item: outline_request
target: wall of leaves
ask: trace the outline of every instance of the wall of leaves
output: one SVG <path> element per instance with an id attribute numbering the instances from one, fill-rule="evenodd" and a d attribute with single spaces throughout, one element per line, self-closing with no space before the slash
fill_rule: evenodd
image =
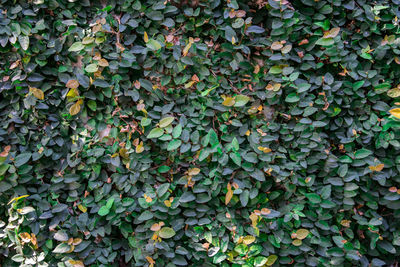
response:
<path id="1" fill-rule="evenodd" d="M 335 0 L 164 0 L 78 0 L 0 0 L 0 262 L 5 266 L 56 266 L 60 267 L 111 266 L 397 266 L 400 256 L 400 84 L 400 20 L 399 1 Z"/>

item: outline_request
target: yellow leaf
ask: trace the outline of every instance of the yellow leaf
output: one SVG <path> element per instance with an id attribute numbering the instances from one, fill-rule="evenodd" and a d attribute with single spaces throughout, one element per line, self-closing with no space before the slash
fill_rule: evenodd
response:
<path id="1" fill-rule="evenodd" d="M 80 102 L 77 102 L 71 106 L 69 110 L 70 115 L 74 116 L 74 115 L 78 114 L 81 108 L 80 104 L 78 103 Z"/>
<path id="2" fill-rule="evenodd" d="M 245 134 L 247 136 L 249 136 L 251 134 L 250 130 L 247 130 Z"/>
<path id="3" fill-rule="evenodd" d="M 147 32 L 144 32 L 144 37 L 143 38 L 146 44 L 149 40 Z"/>
<path id="4" fill-rule="evenodd" d="M 32 94 L 37 98 L 41 100 L 45 99 L 44 98 L 44 94 L 42 90 L 37 88 L 31 87 L 29 88 L 31 89 L 29 89 Z"/>
<path id="5" fill-rule="evenodd" d="M 309 232 L 307 229 L 299 229 L 296 231 L 296 235 L 297 239 L 301 239 L 300 240 L 304 239 L 308 236 Z"/>
<path id="6" fill-rule="evenodd" d="M 271 266 L 275 263 L 278 258 L 278 256 L 274 255 L 270 255 L 271 256 L 268 256 L 266 264 L 265 262 L 266 266 Z"/>
<path id="7" fill-rule="evenodd" d="M 171 207 L 171 202 L 169 200 L 165 200 L 164 202 L 165 206 L 170 207 Z"/>
<path id="8" fill-rule="evenodd" d="M 277 42 L 273 42 L 271 46 L 271 49 L 274 50 L 280 50 L 283 46 L 281 42 L 275 41 Z"/>
<path id="9" fill-rule="evenodd" d="M 375 166 L 369 166 L 369 168 L 372 172 L 373 171 L 379 172 L 383 170 L 384 166 L 384 164 L 379 164 Z"/>
<path id="10" fill-rule="evenodd" d="M 123 148 L 122 147 L 119 151 L 120 156 L 125 159 L 128 159 L 129 158 L 129 154 L 127 150 L 128 149 Z"/>
<path id="11" fill-rule="evenodd" d="M 233 195 L 233 192 L 231 188 L 231 185 L 232 184 L 228 183 L 227 188 L 228 190 L 225 197 L 225 205 L 228 205 Z"/>
<path id="12" fill-rule="evenodd" d="M 11 199 L 7 205 L 11 204 L 12 202 L 17 201 L 20 199 L 25 198 L 30 196 L 28 195 L 23 195 L 23 196 L 12 198 L 14 199 Z"/>
<path id="13" fill-rule="evenodd" d="M 252 243 L 257 239 L 253 236 L 247 235 L 249 236 L 245 236 L 243 239 L 243 243 L 247 245 L 251 244 Z"/>
<path id="14" fill-rule="evenodd" d="M 236 37 L 232 36 L 231 41 L 232 44 L 234 45 L 236 42 L 235 38 Z"/>
<path id="15" fill-rule="evenodd" d="M 144 195 L 145 201 L 148 203 L 152 202 L 152 198 L 148 196 L 145 194 Z"/>
<path id="16" fill-rule="evenodd" d="M 193 176 L 199 174 L 200 173 L 200 169 L 198 168 L 191 168 L 190 170 L 189 168 L 188 175 L 189 175 Z"/>
<path id="17" fill-rule="evenodd" d="M 391 115 L 392 115 L 397 118 L 400 119 L 400 108 L 395 108 L 389 111 Z"/>
<path id="18" fill-rule="evenodd" d="M 136 153 L 138 153 L 138 154 L 143 152 L 144 150 L 143 141 L 141 141 L 139 145 L 136 146 Z"/>
<path id="19" fill-rule="evenodd" d="M 74 251 L 75 246 L 74 245 L 70 245 L 70 250 L 65 253 L 70 253 Z"/>
<path id="20" fill-rule="evenodd" d="M 390 97 L 395 98 L 400 96 L 400 88 L 396 87 L 398 88 L 394 88 L 387 91 L 387 95 Z"/>
<path id="21" fill-rule="evenodd" d="M 109 64 L 107 60 L 103 58 L 102 58 L 98 60 L 98 65 L 104 67 L 110 66 L 109 65 Z"/>
<path id="22" fill-rule="evenodd" d="M 274 91 L 276 92 L 280 90 L 281 86 L 281 84 L 279 83 L 269 83 L 265 88 L 265 89 L 270 91 Z"/>
<path id="23" fill-rule="evenodd" d="M 259 146 L 258 149 L 263 152 L 266 153 L 268 153 L 272 151 L 270 148 L 266 147 Z"/>
<path id="24" fill-rule="evenodd" d="M 88 212 L 87 211 L 87 208 L 81 204 L 79 204 L 78 207 L 79 211 L 80 210 L 84 213 Z"/>
<path id="25" fill-rule="evenodd" d="M 77 245 L 79 245 L 82 241 L 82 239 L 80 238 L 74 238 L 72 242 L 72 244 L 76 246 Z"/>
<path id="26" fill-rule="evenodd" d="M 292 244 L 295 246 L 300 246 L 302 244 L 302 240 L 298 239 L 294 239 L 296 240 L 293 240 Z"/>
<path id="27" fill-rule="evenodd" d="M 67 261 L 72 265 L 74 266 L 72 267 L 84 267 L 84 263 L 82 261 L 76 260 L 71 260 Z"/>
<path id="28" fill-rule="evenodd" d="M 186 56 L 188 54 L 190 47 L 191 49 L 192 44 L 190 41 L 185 47 L 183 51 L 183 56 Z"/>
<path id="29" fill-rule="evenodd" d="M 349 227 L 350 227 L 350 225 L 351 221 L 349 220 L 343 220 L 340 222 L 342 226 Z"/>
<path id="30" fill-rule="evenodd" d="M 79 82 L 76 80 L 72 79 L 68 81 L 66 85 L 66 87 L 71 89 L 76 88 L 80 87 L 79 86 Z"/>
<path id="31" fill-rule="evenodd" d="M 75 88 L 71 88 L 73 89 L 70 89 L 67 95 L 67 98 L 73 98 L 79 95 L 79 93 L 77 89 Z"/>
<path id="32" fill-rule="evenodd" d="M 232 97 L 226 97 L 222 104 L 222 105 L 227 106 L 233 106 L 235 103 L 235 99 Z"/>
<path id="33" fill-rule="evenodd" d="M 258 220 L 258 215 L 257 215 L 254 213 L 253 213 L 249 216 L 251 217 L 249 217 L 252 222 L 253 229 L 254 228 L 258 227 L 257 226 Z"/>
<path id="34" fill-rule="evenodd" d="M 187 83 L 186 83 L 184 87 L 186 88 L 184 89 L 187 89 L 191 87 L 192 87 L 192 86 L 195 82 L 196 81 L 191 81 Z"/>

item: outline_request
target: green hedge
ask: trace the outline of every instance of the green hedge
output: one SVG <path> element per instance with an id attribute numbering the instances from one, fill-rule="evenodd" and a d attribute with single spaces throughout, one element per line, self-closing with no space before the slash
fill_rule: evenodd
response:
<path id="1" fill-rule="evenodd" d="M 400 1 L 334 0 L 211 0 L 112 0 L 0 0 L 0 262 L 5 266 L 245 266 L 397 266 L 400 255 L 400 84 Z"/>

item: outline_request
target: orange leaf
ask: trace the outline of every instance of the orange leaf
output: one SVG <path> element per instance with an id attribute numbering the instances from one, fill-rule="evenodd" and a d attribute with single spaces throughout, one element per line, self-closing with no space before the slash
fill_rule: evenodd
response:
<path id="1" fill-rule="evenodd" d="M 66 87 L 71 89 L 74 88 L 78 88 L 79 86 L 79 82 L 76 80 L 72 79 L 68 81 L 66 85 Z"/>
<path id="2" fill-rule="evenodd" d="M 0 153 L 0 157 L 7 157 L 11 148 L 11 147 L 12 146 L 8 145 L 4 148 L 3 152 Z"/>
<path id="3" fill-rule="evenodd" d="M 373 171 L 379 172 L 383 170 L 384 166 L 384 164 L 379 164 L 375 166 L 369 166 L 369 168 L 372 172 Z"/>
<path id="4" fill-rule="evenodd" d="M 225 197 L 225 205 L 228 205 L 233 195 L 233 192 L 231 188 L 231 185 L 232 184 L 228 183 L 227 188 L 228 190 Z"/>
<path id="5" fill-rule="evenodd" d="M 332 38 L 336 37 L 339 33 L 340 32 L 340 28 L 338 26 L 337 28 L 333 28 L 330 30 L 324 33 L 323 39 L 324 38 Z"/>
<path id="6" fill-rule="evenodd" d="M 146 256 L 146 259 L 149 263 L 151 267 L 153 267 L 155 263 L 155 262 L 150 256 Z"/>

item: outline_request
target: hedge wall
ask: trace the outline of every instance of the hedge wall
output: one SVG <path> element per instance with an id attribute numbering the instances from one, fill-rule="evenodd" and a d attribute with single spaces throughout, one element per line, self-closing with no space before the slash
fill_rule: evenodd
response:
<path id="1" fill-rule="evenodd" d="M 211 0 L 116 0 L 110 1 L 68 0 L 0 0 L 0 262 L 5 266 L 232 266 L 397 266 L 400 255 L 400 101 L 400 20 L 399 1 L 335 0 Z"/>

